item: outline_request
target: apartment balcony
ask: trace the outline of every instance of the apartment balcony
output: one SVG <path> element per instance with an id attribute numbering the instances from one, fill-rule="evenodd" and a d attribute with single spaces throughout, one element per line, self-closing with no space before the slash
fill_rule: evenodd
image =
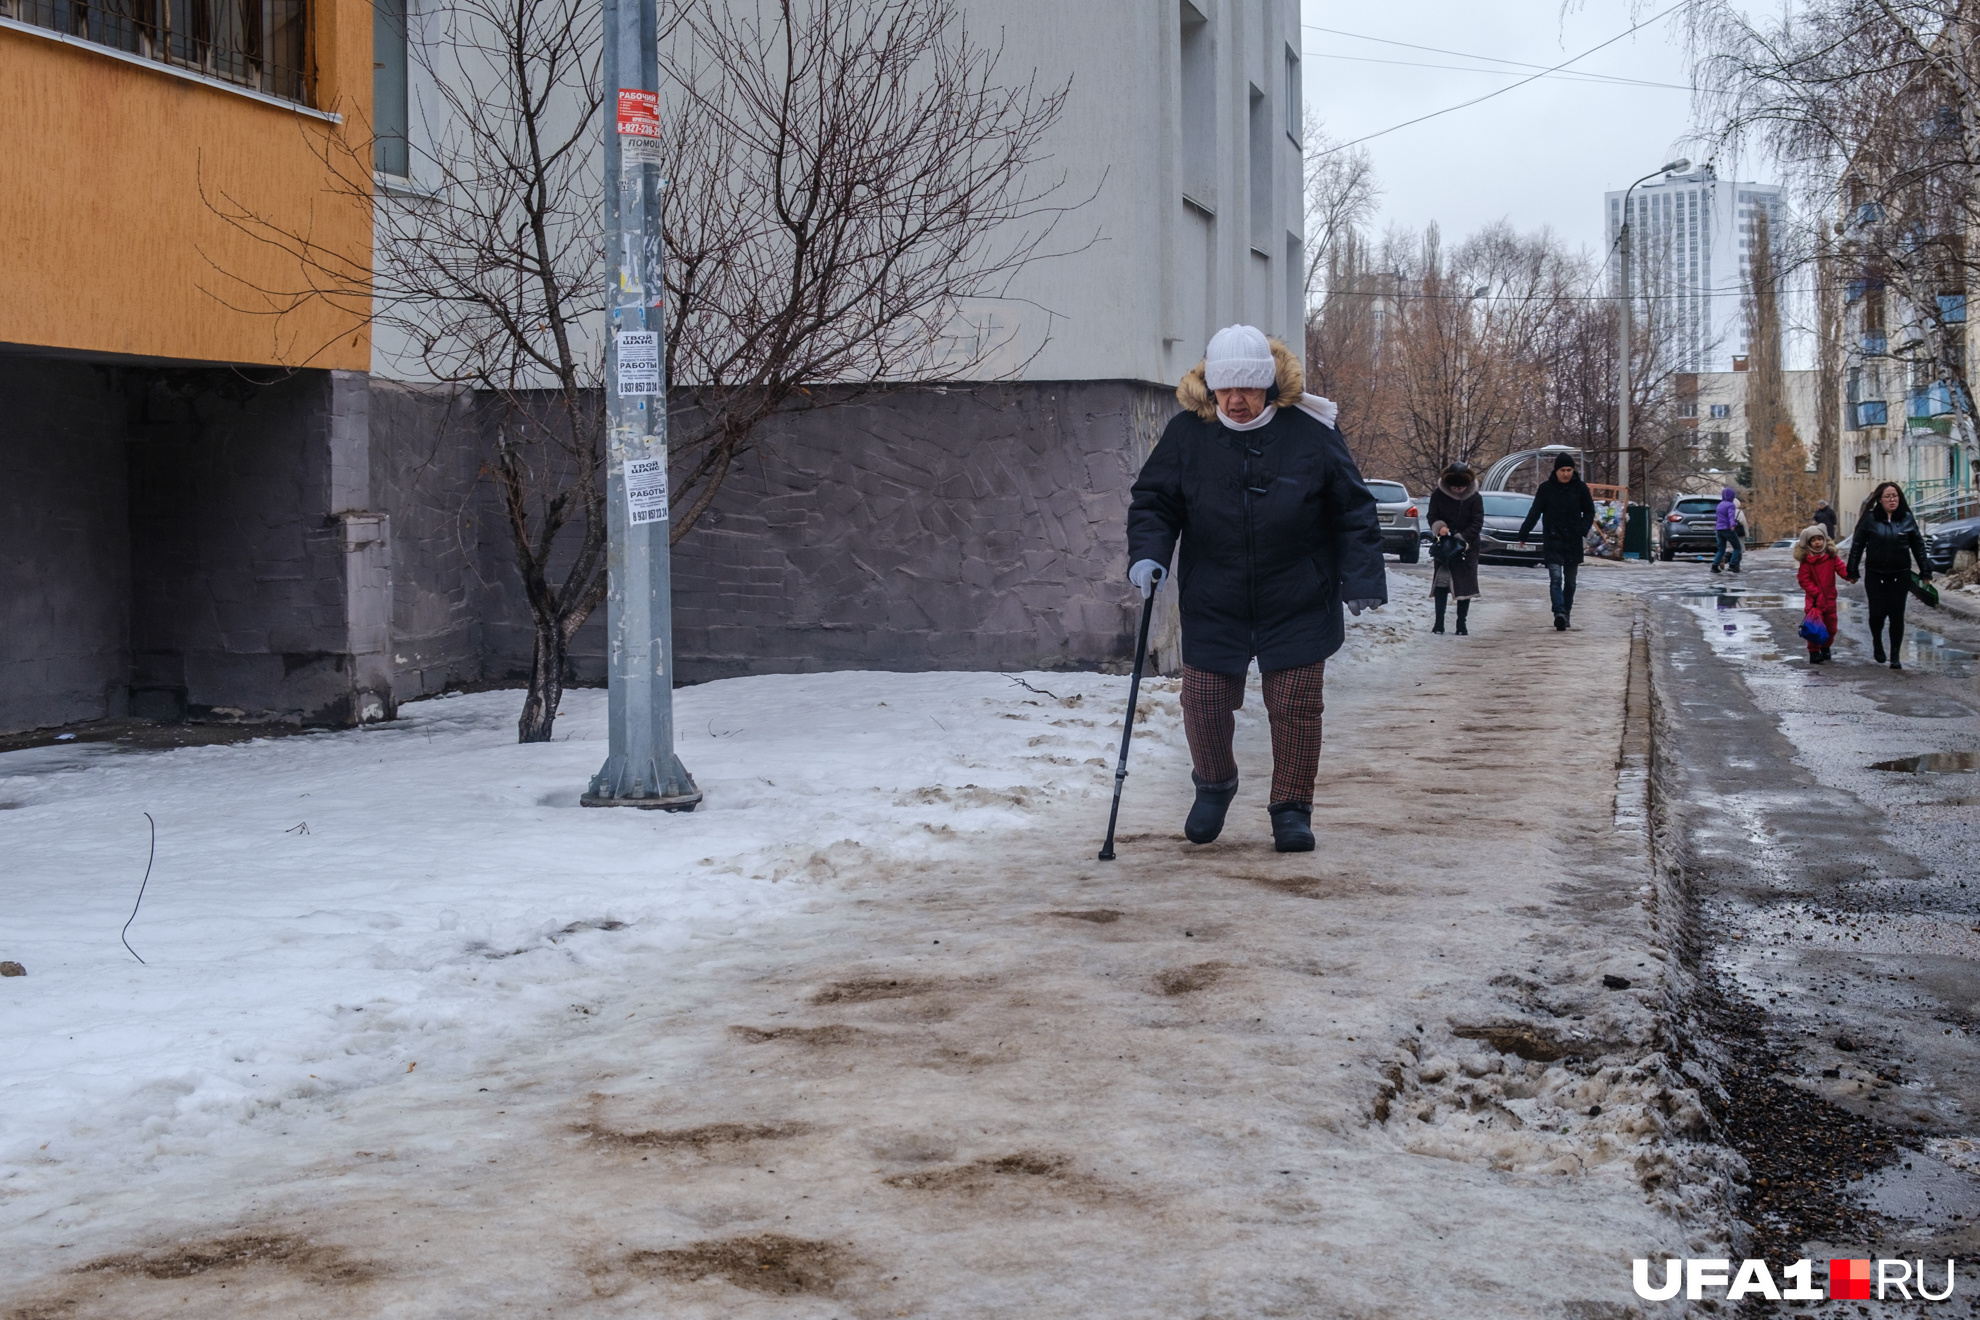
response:
<path id="1" fill-rule="evenodd" d="M 1889 422 L 1887 400 L 1861 400 L 1850 405 L 1848 411 L 1848 429 L 1853 430 L 1887 426 Z"/>

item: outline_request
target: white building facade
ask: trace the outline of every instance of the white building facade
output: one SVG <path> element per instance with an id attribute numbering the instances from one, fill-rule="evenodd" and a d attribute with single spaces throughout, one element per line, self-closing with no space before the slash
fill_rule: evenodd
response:
<path id="1" fill-rule="evenodd" d="M 1218 327 L 1243 321 L 1299 347 L 1303 329 L 1302 109 L 1299 0 L 961 0 L 972 42 L 999 48 L 997 83 L 1067 88 L 1065 112 L 1048 139 L 1047 180 L 1065 179 L 1055 201 L 1090 197 L 1061 221 L 1053 245 L 1065 252 L 1023 269 L 1000 296 L 960 308 L 964 327 L 1002 348 L 971 380 L 893 390 L 772 423 L 674 554 L 677 672 L 687 679 L 842 668 L 1080 668 L 1121 663 L 1131 649 L 1136 598 L 1124 586 L 1127 488 L 1176 405 L 1172 390 Z M 474 480 L 476 436 L 463 400 L 428 388 L 406 343 L 381 332 L 374 341 L 371 429 L 377 455 L 426 455 L 402 466 L 433 491 L 395 494 L 394 534 L 395 649 L 411 673 L 401 698 L 454 681 L 507 677 L 526 666 L 527 622 L 496 510 L 461 519 L 470 500 L 447 483 Z M 380 120 L 379 207 L 415 205 L 433 183 L 421 166 L 446 128 L 423 67 L 385 32 L 377 52 Z M 447 0 L 381 0 L 381 12 L 405 2 L 413 33 L 444 31 Z M 577 640 L 581 679 L 602 671 L 602 612 Z M 1173 662 L 1174 626 L 1157 630 L 1158 664 Z"/>
<path id="2" fill-rule="evenodd" d="M 1669 334 L 1675 371 L 1690 373 L 1730 372 L 1748 354 L 1750 265 L 1758 217 L 1765 214 L 1778 252 L 1786 219 L 1782 189 L 1776 186 L 1719 179 L 1708 165 L 1687 173 L 1666 175 L 1629 191 L 1632 302 L 1640 319 L 1658 334 Z M 1624 190 L 1606 193 L 1605 210 L 1612 285 L 1620 272 L 1619 238 L 1624 219 Z"/>

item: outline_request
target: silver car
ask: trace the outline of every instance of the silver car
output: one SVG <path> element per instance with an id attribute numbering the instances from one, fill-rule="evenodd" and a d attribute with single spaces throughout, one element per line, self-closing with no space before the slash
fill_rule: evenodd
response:
<path id="1" fill-rule="evenodd" d="M 1376 497 L 1384 553 L 1396 553 L 1402 563 L 1417 563 L 1420 555 L 1420 506 L 1401 483 L 1381 480 L 1369 480 L 1364 483 Z"/>
<path id="2" fill-rule="evenodd" d="M 1484 529 L 1478 553 L 1481 562 L 1497 559 L 1527 563 L 1539 562 L 1543 556 L 1542 542 L 1543 528 L 1537 524 L 1523 545 L 1518 539 L 1520 528 L 1535 498 L 1530 494 L 1513 492 L 1487 491 L 1483 493 L 1484 509 Z"/>

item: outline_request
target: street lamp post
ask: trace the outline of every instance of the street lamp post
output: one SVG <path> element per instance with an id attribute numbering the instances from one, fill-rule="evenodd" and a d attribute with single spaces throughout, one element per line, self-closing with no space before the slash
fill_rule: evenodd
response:
<path id="1" fill-rule="evenodd" d="M 1678 159 L 1662 166 L 1632 183 L 1625 192 L 1618 242 L 1620 261 L 1618 481 L 1618 486 L 1622 488 L 1624 511 L 1623 537 L 1626 542 L 1628 536 L 1631 364 L 1630 332 L 1632 309 L 1629 281 L 1631 260 L 1630 237 L 1631 197 L 1635 187 L 1661 174 L 1669 174 L 1689 168 L 1689 159 Z"/>
<path id="2" fill-rule="evenodd" d="M 660 204 L 665 182 L 660 178 L 656 0 L 603 0 L 604 236 L 608 275 L 605 380 L 608 555 L 609 755 L 581 800 L 585 806 L 622 806 L 679 811 L 693 810 L 703 796 L 674 750 L 670 527 L 663 341 L 664 291 Z"/>

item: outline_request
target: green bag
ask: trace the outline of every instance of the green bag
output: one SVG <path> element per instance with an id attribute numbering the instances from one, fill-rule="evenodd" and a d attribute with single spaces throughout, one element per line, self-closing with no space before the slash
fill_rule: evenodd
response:
<path id="1" fill-rule="evenodd" d="M 1935 609 L 1941 608 L 1939 591 L 1935 586 L 1921 578 L 1916 572 L 1909 574 L 1909 591 L 1926 605 Z"/>

